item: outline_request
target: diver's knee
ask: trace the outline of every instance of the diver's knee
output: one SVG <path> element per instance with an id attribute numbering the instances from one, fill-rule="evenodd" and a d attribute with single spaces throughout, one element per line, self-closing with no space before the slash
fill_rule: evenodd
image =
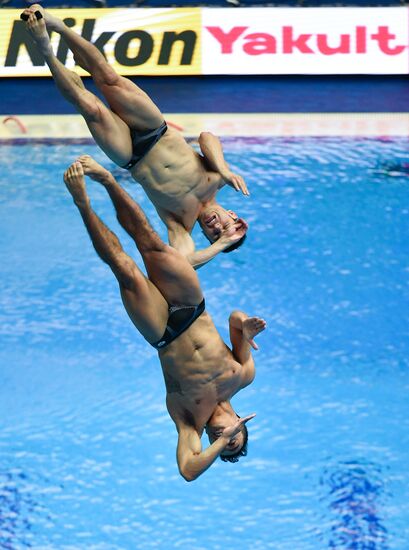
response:
<path id="1" fill-rule="evenodd" d="M 128 290 L 134 290 L 137 279 L 138 274 L 138 270 L 135 264 L 132 259 L 123 252 L 120 252 L 110 264 L 112 270 L 117 279 L 120 286 Z"/>
<path id="2" fill-rule="evenodd" d="M 167 253 L 167 249 L 172 248 L 165 244 L 155 232 L 149 238 L 145 239 L 143 243 L 141 243 L 145 254 L 158 255 L 158 261 L 163 261 L 163 255 Z"/>
<path id="3" fill-rule="evenodd" d="M 102 118 L 102 114 L 101 107 L 97 98 L 92 96 L 87 93 L 79 97 L 77 102 L 78 108 L 86 120 L 90 122 L 94 122 L 99 120 Z"/>
<path id="4" fill-rule="evenodd" d="M 93 69 L 92 75 L 94 80 L 99 86 L 103 85 L 112 86 L 117 85 L 120 81 L 120 77 L 112 67 L 105 61 L 100 60 Z"/>

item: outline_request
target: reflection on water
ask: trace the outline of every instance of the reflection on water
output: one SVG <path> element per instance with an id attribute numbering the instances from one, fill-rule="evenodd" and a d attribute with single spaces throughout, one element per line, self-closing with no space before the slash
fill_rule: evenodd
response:
<path id="1" fill-rule="evenodd" d="M 383 524 L 382 517 L 382 506 L 385 496 L 383 473 L 380 466 L 369 462 L 353 461 L 341 462 L 325 469 L 320 482 L 326 493 L 324 500 L 329 508 L 330 518 L 330 538 L 327 546 L 332 549 L 355 550 L 384 550 L 388 549 L 387 540 L 387 530 Z"/>

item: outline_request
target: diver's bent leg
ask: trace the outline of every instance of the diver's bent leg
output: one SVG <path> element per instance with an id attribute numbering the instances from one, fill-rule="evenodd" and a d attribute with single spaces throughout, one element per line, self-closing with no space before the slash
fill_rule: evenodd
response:
<path id="1" fill-rule="evenodd" d="M 150 225 L 142 209 L 116 181 L 110 172 L 102 167 L 88 155 L 83 155 L 78 159 L 86 173 L 93 179 L 104 185 L 114 205 L 119 222 L 122 226 L 133 239 L 142 256 L 150 279 L 160 291 L 169 303 L 176 304 L 196 305 L 202 300 L 202 294 L 198 278 L 194 270 L 186 259 L 179 252 L 165 244 Z"/>
<path id="2" fill-rule="evenodd" d="M 92 209 L 89 198 L 86 191 L 83 171 L 80 163 L 74 162 L 67 170 L 64 175 L 64 181 L 73 198 L 74 202 L 78 209 L 98 256 L 106 263 L 110 266 L 121 285 L 131 289 L 133 288 L 135 276 L 134 272 L 137 267 L 131 259 L 128 260 L 117 237 L 102 221 Z"/>
<path id="3" fill-rule="evenodd" d="M 48 55 L 46 61 L 52 74 L 57 87 L 64 98 L 71 103 L 84 118 L 90 131 L 96 142 L 109 158 L 119 166 L 123 166 L 127 164 L 132 154 L 132 145 L 129 128 L 118 116 L 113 113 L 102 103 L 100 99 L 83 87 L 81 79 L 74 73 L 65 68 L 53 55 Z"/>
<path id="4" fill-rule="evenodd" d="M 73 53 L 76 63 L 93 76 L 99 79 L 103 79 L 109 82 L 115 82 L 118 76 L 114 69 L 108 63 L 102 52 L 93 44 L 67 26 L 60 19 L 60 24 L 56 30 L 64 39 L 69 48 Z"/>
<path id="5" fill-rule="evenodd" d="M 70 166 L 64 175 L 64 180 L 80 213 L 97 254 L 111 269 L 119 283 L 122 299 L 127 312 L 132 321 L 144 337 L 149 342 L 157 341 L 162 335 L 167 322 L 168 308 L 167 303 L 156 287 L 146 278 L 133 261 L 124 251 L 117 237 L 102 221 L 95 213 L 91 207 L 86 191 L 82 168 L 81 164 L 77 162 Z"/>
<path id="6" fill-rule="evenodd" d="M 93 137 L 98 145 L 111 160 L 120 166 L 126 165 L 132 155 L 132 145 L 129 128 L 118 116 L 113 113 L 102 103 L 100 99 L 83 87 L 80 77 L 67 69 L 53 56 L 47 56 L 46 61 L 50 69 L 57 87 L 64 98 L 72 104 L 83 117 Z"/>
<path id="7" fill-rule="evenodd" d="M 119 222 L 133 239 L 143 258 L 149 278 L 161 292 L 168 302 L 173 304 L 196 305 L 202 300 L 202 292 L 197 274 L 185 257 L 175 249 L 165 244 L 150 225 L 143 211 L 140 207 L 113 178 L 104 184 L 115 207 Z"/>
<path id="8" fill-rule="evenodd" d="M 102 184 L 108 192 L 115 208 L 118 220 L 122 226 L 132 238 L 142 255 L 153 250 L 162 251 L 166 246 L 150 225 L 143 210 L 117 182 L 111 173 L 96 162 L 93 158 L 88 155 L 83 155 L 77 158 L 85 174 Z"/>
<path id="9" fill-rule="evenodd" d="M 65 99 L 72 103 L 84 118 L 94 138 L 103 151 L 116 163 L 121 166 L 125 165 L 132 156 L 132 144 L 128 126 L 116 114 L 111 112 L 95 95 L 85 89 L 79 76 L 69 70 L 55 57 L 50 43 L 50 39 L 45 26 L 44 19 L 37 20 L 33 12 L 26 10 L 29 15 L 27 27 L 42 54 L 51 72 L 57 87 Z"/>
<path id="10" fill-rule="evenodd" d="M 91 43 L 64 25 L 64 29 L 60 33 L 66 41 L 69 47 L 73 51 L 75 60 L 79 65 L 90 73 L 96 85 L 100 90 L 111 108 L 129 127 L 142 131 L 159 127 L 162 123 L 164 118 L 159 109 L 145 92 L 130 80 L 119 75 L 115 71 L 107 62 L 102 53 Z"/>
<path id="11" fill-rule="evenodd" d="M 90 73 L 96 85 L 100 90 L 111 108 L 128 126 L 137 130 L 155 129 L 162 124 L 164 117 L 160 110 L 146 93 L 129 79 L 117 74 L 96 46 L 63 24 L 57 30 L 65 40 L 73 54 L 76 61 L 82 68 Z"/>
<path id="12" fill-rule="evenodd" d="M 51 15 L 38 4 L 33 4 L 25 11 L 30 14 L 40 9 L 48 29 L 59 33 L 63 38 L 72 52 L 77 63 L 92 76 L 97 86 L 101 90 L 111 109 L 130 127 L 142 131 L 159 127 L 163 121 L 163 116 L 159 109 L 144 91 L 128 79 L 118 75 L 106 60 L 104 56 L 97 47 L 65 25 L 63 21 Z"/>

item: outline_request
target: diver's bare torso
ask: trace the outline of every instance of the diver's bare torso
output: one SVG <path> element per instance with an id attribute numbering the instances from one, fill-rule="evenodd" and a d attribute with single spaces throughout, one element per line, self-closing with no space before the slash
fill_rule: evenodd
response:
<path id="1" fill-rule="evenodd" d="M 204 312 L 191 326 L 159 354 L 167 390 L 167 407 L 170 415 L 177 426 L 191 426 L 201 436 L 205 425 L 219 402 L 229 399 L 240 389 L 242 365 L 234 359 L 231 351 L 225 344 L 218 333 L 208 313 Z"/>
<path id="2" fill-rule="evenodd" d="M 221 178 L 219 174 L 206 169 L 204 158 L 200 155 L 186 142 L 181 134 L 169 127 L 167 131 L 162 137 L 146 155 L 143 159 L 136 164 L 131 171 L 133 178 L 141 185 L 151 201 L 160 212 L 161 218 L 167 215 L 183 224 L 186 229 L 190 230 L 196 221 L 203 203 L 214 197 L 220 186 Z"/>

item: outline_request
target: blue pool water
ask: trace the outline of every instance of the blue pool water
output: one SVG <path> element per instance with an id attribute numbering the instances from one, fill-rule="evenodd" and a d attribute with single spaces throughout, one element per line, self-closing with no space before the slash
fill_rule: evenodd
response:
<path id="1" fill-rule="evenodd" d="M 62 172 L 79 154 L 88 153 L 109 167 L 104 155 L 93 145 L 3 145 L 0 196 L 0 548 L 75 549 L 258 549 L 291 550 L 348 549 L 368 550 L 407 549 L 409 544 L 408 402 L 409 378 L 409 269 L 408 246 L 409 216 L 408 140 L 386 140 L 310 139 L 294 140 L 225 140 L 226 155 L 233 168 L 246 176 L 252 195 L 248 200 L 224 188 L 221 202 L 249 219 L 251 230 L 246 246 L 231 255 L 224 255 L 199 271 L 209 310 L 222 334 L 227 339 L 227 317 L 235 307 L 268 319 L 268 330 L 259 337 L 260 350 L 256 354 L 257 376 L 255 382 L 232 400 L 239 414 L 258 413 L 249 426 L 249 455 L 236 464 L 217 463 L 196 482 L 188 484 L 178 475 L 175 458 L 176 432 L 164 406 L 164 386 L 156 354 L 136 332 L 123 311 L 113 276 L 95 253 L 62 181 Z M 106 192 L 92 181 L 87 185 L 96 211 L 117 232 L 127 252 L 134 253 L 132 242 L 118 226 Z M 120 181 L 145 208 L 155 228 L 165 233 L 143 192 L 121 172 Z"/>

